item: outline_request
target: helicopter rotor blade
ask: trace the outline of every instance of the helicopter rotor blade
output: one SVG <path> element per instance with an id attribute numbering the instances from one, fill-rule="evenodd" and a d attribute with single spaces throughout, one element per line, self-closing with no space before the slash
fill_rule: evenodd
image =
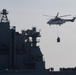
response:
<path id="1" fill-rule="evenodd" d="M 56 17 L 55 16 L 45 15 L 42 16 L 52 17 Z"/>
<path id="2" fill-rule="evenodd" d="M 58 18 L 59 13 L 58 11 L 56 18 L 57 16 Z"/>
<path id="3" fill-rule="evenodd" d="M 72 16 L 70 15 L 65 15 L 61 16 L 58 17 L 61 17 Z"/>

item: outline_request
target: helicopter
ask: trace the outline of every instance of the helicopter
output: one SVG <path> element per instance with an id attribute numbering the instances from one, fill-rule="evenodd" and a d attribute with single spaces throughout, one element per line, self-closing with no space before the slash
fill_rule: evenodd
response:
<path id="1" fill-rule="evenodd" d="M 56 14 L 55 18 L 49 20 L 47 23 L 48 24 L 51 26 L 52 25 L 57 25 L 61 26 L 63 24 L 67 22 L 74 22 L 76 18 L 76 17 L 74 17 L 71 19 L 64 19 L 60 17 L 72 16 L 71 15 L 67 15 L 59 16 L 59 13 L 57 13 L 57 16 Z M 57 43 L 61 42 L 60 41 L 60 39 L 58 31 L 58 26 L 57 28 L 57 37 L 58 35 L 57 39 Z M 45 15 L 43 16 L 47 16 L 49 15 Z M 49 17 L 51 17 L 50 15 Z"/>
<path id="2" fill-rule="evenodd" d="M 72 15 L 67 15 L 59 16 L 59 13 L 56 13 L 58 14 L 54 17 L 56 18 L 50 19 L 47 23 L 47 24 L 52 25 L 57 25 L 61 26 L 63 24 L 67 22 L 74 22 L 76 18 L 76 17 L 74 17 L 71 19 L 62 19 L 61 17 L 71 16 Z M 45 15 L 43 16 L 47 16 L 49 15 Z M 49 17 L 51 17 L 50 15 Z"/>

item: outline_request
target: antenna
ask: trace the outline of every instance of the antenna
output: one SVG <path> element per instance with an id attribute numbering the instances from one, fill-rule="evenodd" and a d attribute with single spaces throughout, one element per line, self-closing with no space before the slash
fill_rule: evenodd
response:
<path id="1" fill-rule="evenodd" d="M 1 22 L 5 21 L 8 22 L 8 18 L 7 15 L 8 13 L 6 9 L 3 9 L 1 13 L 2 16 L 1 21 Z"/>

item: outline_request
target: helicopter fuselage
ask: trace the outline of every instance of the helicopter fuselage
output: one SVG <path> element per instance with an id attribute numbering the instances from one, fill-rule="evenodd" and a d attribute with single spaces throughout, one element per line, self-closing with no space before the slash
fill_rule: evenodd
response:
<path id="1" fill-rule="evenodd" d="M 47 22 L 47 24 L 52 25 L 56 25 L 54 24 L 59 25 L 60 25 L 66 22 L 74 22 L 75 18 L 71 19 L 67 19 L 55 18 L 56 19 L 52 19 Z"/>

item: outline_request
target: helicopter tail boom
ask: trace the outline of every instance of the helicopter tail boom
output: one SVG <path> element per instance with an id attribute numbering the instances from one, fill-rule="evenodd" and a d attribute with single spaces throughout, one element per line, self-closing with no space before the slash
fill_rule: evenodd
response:
<path id="1" fill-rule="evenodd" d="M 75 16 L 71 21 L 71 22 L 75 22 L 74 21 L 76 18 Z"/>

